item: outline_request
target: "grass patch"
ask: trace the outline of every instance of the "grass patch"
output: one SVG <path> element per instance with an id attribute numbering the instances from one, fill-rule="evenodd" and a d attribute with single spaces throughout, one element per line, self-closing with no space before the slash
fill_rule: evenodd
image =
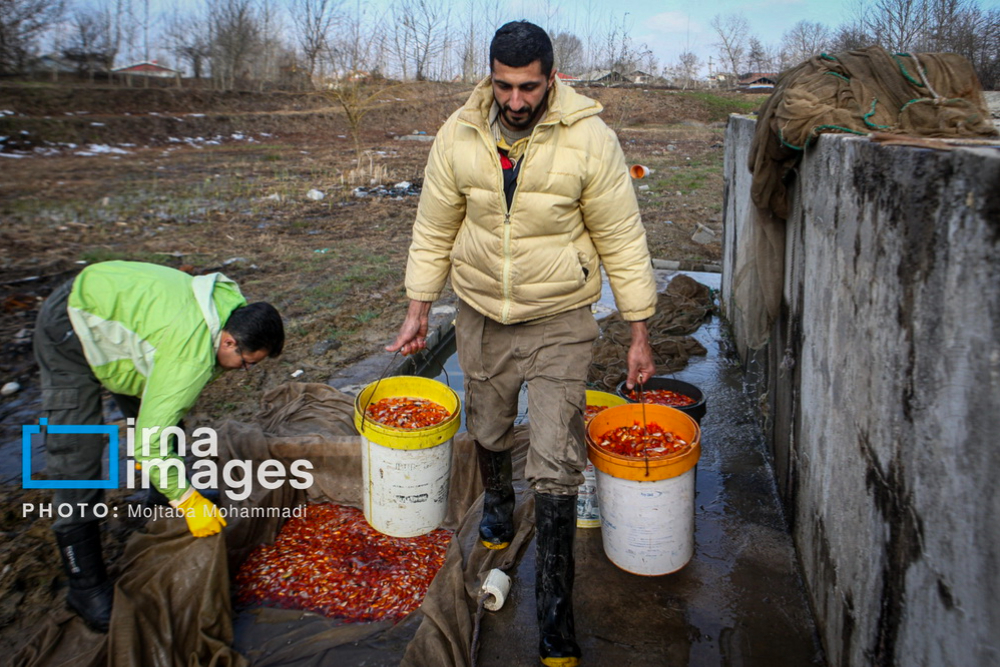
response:
<path id="1" fill-rule="evenodd" d="M 756 112 L 762 102 L 758 96 L 749 97 L 721 95 L 716 93 L 705 91 L 693 91 L 685 94 L 701 102 L 706 108 L 709 118 L 709 122 L 722 121 L 727 120 L 730 113 L 745 114 Z"/>

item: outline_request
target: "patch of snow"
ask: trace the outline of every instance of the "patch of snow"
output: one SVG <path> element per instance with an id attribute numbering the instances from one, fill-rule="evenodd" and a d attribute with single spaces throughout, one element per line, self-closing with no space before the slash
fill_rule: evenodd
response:
<path id="1" fill-rule="evenodd" d="M 76 155 L 87 156 L 93 156 L 101 154 L 111 154 L 126 155 L 130 152 L 120 148 L 119 148 L 106 145 L 90 144 L 85 151 L 79 151 L 75 153 Z"/>

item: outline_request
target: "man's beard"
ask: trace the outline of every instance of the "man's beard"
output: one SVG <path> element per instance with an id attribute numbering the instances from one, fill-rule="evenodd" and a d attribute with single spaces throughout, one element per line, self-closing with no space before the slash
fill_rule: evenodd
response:
<path id="1" fill-rule="evenodd" d="M 511 117 L 511 108 L 507 104 L 500 110 L 508 127 L 516 131 L 522 131 L 531 127 L 546 107 L 547 94 L 542 99 L 538 106 L 532 109 L 529 105 L 517 111 L 526 111 L 523 120 L 517 120 Z"/>

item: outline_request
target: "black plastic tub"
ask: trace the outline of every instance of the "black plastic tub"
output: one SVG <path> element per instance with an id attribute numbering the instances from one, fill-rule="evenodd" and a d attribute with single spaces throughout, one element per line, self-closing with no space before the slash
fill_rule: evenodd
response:
<path id="1" fill-rule="evenodd" d="M 704 393 L 695 385 L 671 378 L 661 377 L 652 377 L 642 385 L 643 390 L 656 390 L 661 389 L 673 391 L 689 397 L 695 400 L 695 404 L 676 408 L 687 414 L 699 423 L 706 413 L 707 409 L 707 399 Z M 635 403 L 639 401 L 630 397 L 629 392 L 626 388 L 626 381 L 622 381 L 617 387 L 617 394 L 629 401 Z"/>

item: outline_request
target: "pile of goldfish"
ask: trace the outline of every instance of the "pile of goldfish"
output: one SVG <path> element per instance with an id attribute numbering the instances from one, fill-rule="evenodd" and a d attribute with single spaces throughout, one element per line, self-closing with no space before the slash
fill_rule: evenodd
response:
<path id="1" fill-rule="evenodd" d="M 589 423 L 594 416 L 611 406 L 599 405 L 587 405 L 585 411 L 584 418 L 585 416 L 585 423 Z"/>
<path id="2" fill-rule="evenodd" d="M 603 434 L 597 442 L 597 446 L 611 453 L 623 456 L 634 457 L 664 457 L 682 453 L 690 447 L 689 443 L 672 432 L 666 431 L 655 423 L 649 423 L 645 427 L 637 422 L 630 426 L 619 427 Z"/>
<path id="3" fill-rule="evenodd" d="M 636 387 L 628 393 L 628 398 L 633 401 L 663 405 L 671 407 L 684 407 L 696 404 L 695 399 L 680 393 L 665 389 L 645 390 L 640 393 Z"/>
<path id="4" fill-rule="evenodd" d="M 237 603 L 244 606 L 261 605 L 306 610 L 350 622 L 368 622 L 386 619 L 399 620 L 419 606 L 433 578 L 443 564 L 452 533 L 445 530 L 436 530 L 426 535 L 410 538 L 389 537 L 371 528 L 360 510 L 332 504 L 318 504 L 307 507 L 302 517 L 288 520 L 273 544 L 263 545 L 251 553 L 236 576 Z"/>
<path id="5" fill-rule="evenodd" d="M 387 397 L 369 405 L 366 410 L 367 417 L 385 426 L 402 429 L 418 429 L 436 425 L 446 420 L 452 415 L 445 407 L 437 403 L 426 399 L 405 397 Z"/>

